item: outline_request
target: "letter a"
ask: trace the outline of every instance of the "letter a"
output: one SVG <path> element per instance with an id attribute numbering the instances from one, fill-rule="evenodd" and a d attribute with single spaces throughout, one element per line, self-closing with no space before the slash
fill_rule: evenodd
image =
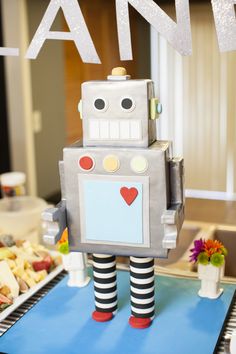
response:
<path id="1" fill-rule="evenodd" d="M 46 39 L 73 40 L 82 58 L 83 62 L 88 63 L 101 63 L 97 53 L 87 27 L 79 5 L 76 0 L 51 0 L 42 20 L 31 42 L 26 54 L 26 58 L 31 59 L 36 59 Z M 61 8 L 63 12 L 69 28 L 71 32 L 58 32 L 50 31 L 51 27 L 60 8 Z"/>
<path id="2" fill-rule="evenodd" d="M 219 48 L 221 52 L 236 50 L 236 22 L 234 6 L 236 3 L 236 1 L 232 0 L 212 0 L 212 5 L 218 40 Z"/>
<path id="3" fill-rule="evenodd" d="M 132 60 L 132 53 L 130 29 L 129 16 L 128 4 L 132 5 L 155 29 L 166 38 L 171 45 L 182 55 L 190 55 L 192 51 L 191 28 L 190 23 L 189 0 L 177 0 L 175 1 L 177 24 L 152 0 L 116 0 L 116 6 L 117 20 L 120 54 L 121 60 Z"/>

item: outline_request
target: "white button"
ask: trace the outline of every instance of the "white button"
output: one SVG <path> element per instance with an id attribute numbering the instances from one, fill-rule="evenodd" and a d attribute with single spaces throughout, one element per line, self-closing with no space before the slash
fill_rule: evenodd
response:
<path id="1" fill-rule="evenodd" d="M 135 156 L 131 161 L 131 168 L 134 172 L 138 173 L 142 173 L 146 171 L 148 168 L 148 161 L 142 156 Z"/>

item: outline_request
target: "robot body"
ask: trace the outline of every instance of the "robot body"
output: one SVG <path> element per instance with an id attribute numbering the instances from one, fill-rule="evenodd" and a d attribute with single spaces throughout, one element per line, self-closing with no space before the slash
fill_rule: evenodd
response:
<path id="1" fill-rule="evenodd" d="M 115 69 L 107 81 L 92 81 L 82 84 L 82 102 L 78 105 L 83 121 L 83 139 L 72 146 L 64 149 L 63 161 L 59 163 L 62 192 L 62 201 L 56 208 L 46 211 L 43 216 L 48 225 L 47 231 L 44 237 L 45 242 L 53 244 L 59 240 L 64 229 L 68 228 L 70 251 L 93 253 L 93 267 L 95 298 L 95 310 L 92 317 L 97 321 L 106 321 L 111 319 L 117 310 L 117 296 L 115 262 L 115 255 L 130 256 L 131 316 L 129 322 L 134 328 L 146 328 L 151 324 L 155 312 L 154 289 L 154 258 L 166 258 L 170 249 L 175 247 L 184 216 L 183 177 L 183 159 L 172 158 L 170 142 L 164 141 L 156 141 L 156 127 L 155 120 L 160 112 L 160 105 L 154 95 L 154 86 L 152 80 L 131 80 L 124 70 Z"/>
<path id="2" fill-rule="evenodd" d="M 176 215 L 179 211 L 181 190 L 173 190 L 170 183 L 176 176 L 178 170 L 180 181 L 182 172 L 182 160 L 174 161 L 170 159 L 170 144 L 166 142 L 156 142 L 147 148 L 133 148 L 83 147 L 81 141 L 74 146 L 64 150 L 64 160 L 60 167 L 61 177 L 65 184 L 65 194 L 67 217 L 67 222 L 71 250 L 92 253 L 105 253 L 119 255 L 162 258 L 167 257 L 168 249 L 175 246 L 177 236 L 181 223 L 176 223 Z M 173 213 L 172 228 L 172 235 L 166 231 L 166 217 L 168 210 Z M 80 165 L 87 158 L 91 159 L 93 165 L 87 170 Z M 115 168 L 106 164 L 109 159 L 116 164 Z"/>

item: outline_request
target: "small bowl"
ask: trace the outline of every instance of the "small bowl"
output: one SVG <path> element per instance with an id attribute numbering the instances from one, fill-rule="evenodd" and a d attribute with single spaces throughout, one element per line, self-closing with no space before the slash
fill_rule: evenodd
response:
<path id="1" fill-rule="evenodd" d="M 22 197 L 6 198 L 0 200 L 0 234 L 10 234 L 15 237 L 25 237 L 31 232 L 35 231 L 39 231 L 41 227 L 41 214 L 43 210 L 47 207 L 47 203 L 43 199 L 35 197 L 27 196 L 20 196 Z"/>

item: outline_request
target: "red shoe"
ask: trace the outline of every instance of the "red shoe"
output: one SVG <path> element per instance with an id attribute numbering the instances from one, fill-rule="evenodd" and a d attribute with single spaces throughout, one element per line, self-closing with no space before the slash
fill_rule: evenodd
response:
<path id="1" fill-rule="evenodd" d="M 92 315 L 92 317 L 95 321 L 100 322 L 105 322 L 110 321 L 113 317 L 113 313 L 111 312 L 104 312 L 94 311 Z"/>
<path id="2" fill-rule="evenodd" d="M 138 329 L 143 329 L 147 328 L 151 325 L 152 321 L 150 318 L 140 318 L 132 316 L 129 319 L 129 323 L 131 327 Z"/>

